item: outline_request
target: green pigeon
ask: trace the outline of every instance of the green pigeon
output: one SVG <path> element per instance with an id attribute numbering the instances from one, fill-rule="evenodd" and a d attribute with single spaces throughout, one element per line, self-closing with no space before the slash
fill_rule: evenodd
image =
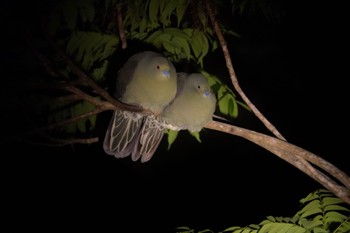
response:
<path id="1" fill-rule="evenodd" d="M 177 93 L 174 99 L 164 110 L 161 115 L 162 119 L 166 122 L 166 127 L 173 130 L 188 130 L 191 132 L 199 132 L 204 127 L 206 123 L 212 120 L 216 107 L 217 99 L 211 88 L 207 79 L 201 73 L 194 73 L 188 74 L 179 72 L 177 82 Z"/>
<path id="2" fill-rule="evenodd" d="M 200 132 L 206 123 L 212 120 L 215 111 L 217 99 L 206 78 L 202 75 L 198 73 L 187 74 L 185 73 L 178 73 L 177 84 L 177 94 L 173 101 L 167 106 L 159 116 L 154 116 L 147 119 L 150 123 L 146 125 L 151 127 L 143 127 L 140 134 L 139 144 L 134 148 L 139 151 L 148 151 L 151 153 L 143 153 L 142 162 L 146 162 L 150 159 L 157 148 L 159 143 L 163 136 L 165 129 L 169 129 L 178 131 L 181 130 L 188 130 L 192 132 Z"/>
<path id="3" fill-rule="evenodd" d="M 140 158 L 143 163 L 152 154 L 160 142 L 161 137 L 155 134 L 161 132 L 158 130 L 154 130 L 154 120 L 170 102 L 174 99 L 177 89 L 177 74 L 174 65 L 165 57 L 161 54 L 150 51 L 144 51 L 136 54 L 130 57 L 118 72 L 114 97 L 125 104 L 140 106 L 144 109 L 152 111 L 155 115 L 146 115 L 139 113 L 122 110 L 116 110 L 114 111 L 104 138 L 103 147 L 105 153 L 113 155 L 117 158 L 123 158 L 131 155 L 132 160 L 136 161 Z M 153 143 L 152 146 L 142 144 L 142 138 L 147 137 L 147 141 Z M 151 130 L 154 134 L 148 135 Z M 157 141 L 152 140 L 153 137 Z"/>

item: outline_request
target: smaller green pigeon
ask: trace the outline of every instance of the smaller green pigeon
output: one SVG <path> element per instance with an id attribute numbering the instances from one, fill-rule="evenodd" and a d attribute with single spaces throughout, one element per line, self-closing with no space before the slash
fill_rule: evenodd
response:
<path id="1" fill-rule="evenodd" d="M 151 158 L 157 147 L 166 129 L 177 130 L 175 131 L 184 130 L 188 130 L 191 132 L 200 132 L 206 123 L 212 120 L 215 111 L 217 99 L 206 78 L 202 75 L 198 73 L 187 74 L 185 73 L 178 73 L 177 86 L 177 93 L 175 98 L 163 111 L 160 116 L 154 116 L 147 119 L 151 123 L 147 124 L 149 127 L 143 127 L 140 134 L 139 145 L 133 149 L 140 151 L 150 151 L 151 153 L 144 154 L 140 161 L 145 162 Z"/>
<path id="2" fill-rule="evenodd" d="M 178 73 L 178 90 L 175 98 L 164 110 L 161 115 L 162 119 L 167 122 L 167 128 L 174 130 L 183 130 L 187 129 L 191 132 L 199 132 L 204 127 L 206 123 L 212 120 L 216 107 L 217 99 L 210 86 L 207 79 L 202 74 L 198 73 L 187 74 L 185 73 Z"/>

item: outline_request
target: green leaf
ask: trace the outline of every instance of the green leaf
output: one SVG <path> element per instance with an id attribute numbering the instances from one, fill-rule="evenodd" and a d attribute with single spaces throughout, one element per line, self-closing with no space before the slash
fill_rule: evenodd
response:
<path id="1" fill-rule="evenodd" d="M 197 29 L 196 28 L 193 32 L 191 40 L 190 39 L 190 44 L 194 55 L 197 60 L 197 63 L 201 65 L 202 69 L 203 67 L 203 59 L 207 54 L 209 50 L 209 43 L 207 38 L 203 32 Z"/>
<path id="2" fill-rule="evenodd" d="M 197 141 L 201 143 L 200 134 L 199 132 L 193 132 L 189 131 L 189 133 L 197 139 Z"/>
<path id="3" fill-rule="evenodd" d="M 326 197 L 322 199 L 322 204 L 326 206 L 331 205 L 342 203 L 343 203 L 343 201 L 336 197 Z"/>
<path id="4" fill-rule="evenodd" d="M 260 229 L 260 226 L 256 224 L 249 224 L 249 227 L 252 229 L 258 229 L 256 230 Z"/>
<path id="5" fill-rule="evenodd" d="M 235 116 L 236 118 L 238 114 L 238 110 L 236 101 L 232 98 L 229 99 L 228 107 L 228 111 L 230 116 L 235 118 Z"/>
<path id="6" fill-rule="evenodd" d="M 250 233 L 257 232 L 255 230 L 247 229 L 242 229 L 244 230 L 240 232 L 243 233 Z"/>
<path id="7" fill-rule="evenodd" d="M 173 40 L 172 38 L 171 43 L 174 47 L 176 50 L 176 48 L 180 50 L 181 51 L 176 54 L 177 56 L 178 54 L 179 60 L 183 58 L 183 56 L 184 54 L 188 61 L 189 60 L 190 60 L 191 55 L 191 51 L 188 43 L 186 39 L 179 37 L 173 37 Z"/>
<path id="8" fill-rule="evenodd" d="M 235 226 L 227 228 L 222 232 L 230 232 L 240 229 L 241 229 L 243 228 L 238 226 Z"/>
<path id="9" fill-rule="evenodd" d="M 325 214 L 325 223 L 329 225 L 330 223 L 335 222 L 341 222 L 345 221 L 348 217 L 349 216 L 346 216 L 338 212 L 332 211 Z"/>
<path id="10" fill-rule="evenodd" d="M 181 22 L 184 15 L 187 9 L 190 2 L 191 1 L 185 0 L 178 0 L 178 4 L 176 8 L 177 23 L 177 27 L 180 27 Z"/>
<path id="11" fill-rule="evenodd" d="M 91 75 L 92 78 L 96 81 L 101 81 L 105 76 L 106 71 L 107 71 L 108 66 L 108 62 L 109 61 L 105 60 L 102 65 L 101 67 L 98 67 L 94 69 Z"/>
<path id="12" fill-rule="evenodd" d="M 321 206 L 320 201 L 319 199 L 314 199 L 316 200 L 313 200 L 305 205 L 302 210 L 299 211 L 302 216 L 304 213 L 309 211 L 312 210 L 316 209 L 322 212 L 321 210 Z"/>
<path id="13" fill-rule="evenodd" d="M 300 200 L 300 203 L 305 204 L 303 203 L 309 202 L 313 200 L 321 198 L 320 197 L 319 195 L 320 191 L 321 190 L 318 190 L 309 194 L 308 195 L 308 196 Z"/>
<path id="14" fill-rule="evenodd" d="M 92 115 L 94 116 L 90 116 L 88 119 L 90 123 L 91 127 L 91 129 L 95 129 L 97 117 L 97 115 Z"/>
<path id="15" fill-rule="evenodd" d="M 214 40 L 214 42 L 213 40 L 211 44 L 212 46 L 211 52 L 212 50 L 212 52 L 216 50 L 219 46 L 219 45 L 218 41 Z"/>
<path id="16" fill-rule="evenodd" d="M 135 17 L 134 17 L 132 18 L 131 19 L 131 26 L 130 30 L 131 32 L 137 30 L 135 29 L 139 28 L 140 23 L 140 19 Z"/>
<path id="17" fill-rule="evenodd" d="M 163 41 L 162 44 L 163 48 L 169 52 L 169 53 L 174 54 L 175 54 L 175 48 L 173 44 L 167 41 Z"/>
<path id="18" fill-rule="evenodd" d="M 155 44 L 155 40 L 156 42 L 159 36 L 160 37 L 163 33 L 163 31 L 162 30 L 158 30 L 154 32 L 144 40 L 146 43 L 150 43 Z M 157 45 L 156 47 L 158 47 Z"/>
<path id="19" fill-rule="evenodd" d="M 83 103 L 79 103 L 77 104 L 71 108 L 72 116 L 73 117 L 79 116 L 85 112 L 84 109 Z M 76 122 L 77 128 L 80 132 L 86 132 L 86 126 L 85 128 L 86 119 L 81 119 Z"/>
<path id="20" fill-rule="evenodd" d="M 294 226 L 290 228 L 287 233 L 307 233 L 307 231 L 303 228 L 298 226 Z"/>
<path id="21" fill-rule="evenodd" d="M 114 36 L 107 35 L 103 35 L 104 42 L 102 46 L 100 51 L 102 51 L 100 54 L 100 56 L 96 56 L 95 60 L 101 61 L 101 60 L 109 58 L 114 52 L 115 51 L 117 46 L 119 42 L 119 40 Z"/>
<path id="22" fill-rule="evenodd" d="M 76 117 L 93 110 L 96 108 L 95 105 L 92 104 L 86 101 L 83 101 L 76 104 L 70 108 L 70 112 L 71 112 L 70 116 L 72 117 Z M 83 133 L 87 131 L 86 124 L 88 120 L 89 119 L 84 118 L 70 124 L 65 127 L 65 130 L 69 133 L 75 133 L 77 128 L 80 132 L 84 132 Z M 91 118 L 92 123 L 94 123 L 90 125 L 94 125 L 95 123 L 95 119 Z M 91 128 L 88 129 L 91 130 Z"/>
<path id="23" fill-rule="evenodd" d="M 309 230 L 315 229 L 314 228 L 319 226 L 323 226 L 323 222 L 320 220 L 312 220 L 314 221 L 310 221 L 308 225 L 304 227 Z"/>
<path id="24" fill-rule="evenodd" d="M 198 233 L 209 233 L 207 232 L 211 233 L 215 233 L 213 231 L 209 229 L 205 229 L 205 230 L 198 231 Z"/>
<path id="25" fill-rule="evenodd" d="M 78 121 L 77 122 L 77 128 L 80 132 L 85 133 L 86 131 L 86 125 L 87 119 L 82 119 Z"/>
<path id="26" fill-rule="evenodd" d="M 162 12 L 163 12 L 165 5 L 166 7 L 167 0 L 159 0 L 159 11 Z"/>
<path id="27" fill-rule="evenodd" d="M 176 228 L 177 232 L 178 233 L 195 233 L 194 230 L 186 226 L 180 226 L 182 227 L 178 227 Z"/>
<path id="28" fill-rule="evenodd" d="M 209 50 L 209 43 L 207 38 L 203 32 L 201 33 L 200 33 L 198 38 L 199 38 L 200 43 L 202 47 L 201 47 L 202 49 L 201 54 L 198 58 L 198 62 L 201 66 L 203 69 L 203 59 L 207 54 Z"/>
<path id="29" fill-rule="evenodd" d="M 350 217 L 348 217 L 348 219 L 341 224 L 334 232 L 335 233 L 337 233 L 350 232 Z"/>
<path id="30" fill-rule="evenodd" d="M 198 15 L 201 23 L 204 29 L 205 28 L 206 28 L 208 23 L 207 20 L 207 16 L 204 10 L 203 11 L 199 11 L 199 14 Z"/>
<path id="31" fill-rule="evenodd" d="M 68 54 L 74 57 L 76 62 L 80 63 L 83 69 L 88 71 L 96 62 L 106 59 L 112 55 L 116 48 L 119 41 L 115 36 L 103 34 L 96 32 L 84 32 L 78 31 L 73 33 L 67 44 L 66 50 Z"/>
<path id="32" fill-rule="evenodd" d="M 266 219 L 262 221 L 258 224 L 262 226 L 263 225 L 270 224 L 268 223 L 274 222 L 268 219 Z M 268 217 L 267 216 L 267 218 L 268 218 Z"/>
<path id="33" fill-rule="evenodd" d="M 300 218 L 306 218 L 310 216 L 318 214 L 322 214 L 322 209 L 317 207 L 314 208 L 310 209 L 309 209 L 306 211 L 304 211 Z"/>
<path id="34" fill-rule="evenodd" d="M 314 228 L 312 232 L 315 233 L 329 233 L 329 231 L 323 228 L 315 227 L 317 228 Z"/>
<path id="35" fill-rule="evenodd" d="M 169 150 L 171 146 L 174 142 L 178 135 L 179 131 L 171 130 L 167 130 L 166 133 L 168 136 L 167 140 L 168 142 L 168 147 L 167 149 Z"/>
<path id="36" fill-rule="evenodd" d="M 217 93 L 218 97 L 218 101 L 219 111 L 223 114 L 228 115 L 232 117 L 237 117 L 238 113 L 237 103 L 236 102 L 234 98 L 231 94 L 226 88 L 225 86 L 221 86 L 218 91 Z"/>
<path id="37" fill-rule="evenodd" d="M 202 53 L 202 38 L 201 40 L 203 33 L 203 32 L 197 29 L 194 29 L 193 32 L 192 37 L 192 41 L 191 41 L 194 48 L 196 48 L 197 51 L 198 49 L 198 55 L 196 55 L 197 60 Z"/>
<path id="38" fill-rule="evenodd" d="M 326 206 L 324 209 L 326 212 L 331 211 L 339 211 L 350 212 L 350 210 L 342 206 L 338 205 L 328 205 L 330 206 Z"/>
<path id="39" fill-rule="evenodd" d="M 161 17 L 161 21 L 163 25 L 163 27 L 165 27 L 169 26 L 171 22 L 170 17 L 172 13 L 176 8 L 178 5 L 178 0 L 167 0 L 167 1 L 164 8 L 160 13 Z"/>
<path id="40" fill-rule="evenodd" d="M 155 47 L 160 48 L 163 42 L 168 42 L 168 44 L 171 38 L 171 35 L 163 33 L 154 40 L 153 41 L 152 43 Z"/>
<path id="41" fill-rule="evenodd" d="M 139 28 L 139 32 L 142 33 L 146 31 L 148 23 L 147 25 L 147 18 L 145 17 L 144 16 L 141 20 Z"/>
<path id="42" fill-rule="evenodd" d="M 293 224 L 287 223 L 272 222 L 264 225 L 263 225 L 259 231 L 259 233 L 284 233 L 297 232 L 302 233 L 307 231 L 303 228 L 299 226 L 297 226 Z"/>
<path id="43" fill-rule="evenodd" d="M 81 39 L 78 32 L 73 32 L 71 37 L 67 44 L 66 48 L 66 52 L 70 55 L 71 55 L 79 48 L 78 45 Z"/>
<path id="44" fill-rule="evenodd" d="M 169 28 L 165 28 L 164 27 L 163 32 L 168 34 L 174 37 L 177 37 L 182 38 L 186 40 L 189 39 L 188 35 L 182 30 L 181 30 L 177 28 L 171 27 L 167 27 Z"/>

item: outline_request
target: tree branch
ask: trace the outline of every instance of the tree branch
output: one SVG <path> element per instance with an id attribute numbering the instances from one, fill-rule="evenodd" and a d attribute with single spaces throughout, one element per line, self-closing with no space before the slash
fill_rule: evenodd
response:
<path id="1" fill-rule="evenodd" d="M 227 133 L 244 138 L 266 149 L 299 169 L 328 189 L 348 204 L 350 204 L 350 189 L 348 188 L 350 184 L 350 178 L 342 171 L 329 163 L 324 163 L 324 160 L 306 150 L 287 142 L 261 133 L 220 122 L 212 121 L 205 126 L 206 128 Z M 344 184 L 346 187 L 338 185 L 338 184 L 326 175 L 312 167 L 308 162 L 308 159 L 316 165 L 320 166 Z"/>

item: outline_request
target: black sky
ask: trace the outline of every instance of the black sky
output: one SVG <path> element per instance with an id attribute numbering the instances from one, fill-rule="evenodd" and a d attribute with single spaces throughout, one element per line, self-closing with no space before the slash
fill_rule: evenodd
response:
<path id="1" fill-rule="evenodd" d="M 78 230 L 95 229 L 105 233 L 105 228 L 117 232 L 135 232 L 143 230 L 147 232 L 175 232 L 175 227 L 185 225 L 200 230 L 208 228 L 219 231 L 234 225 L 241 226 L 262 221 L 267 216 L 293 216 L 299 209 L 299 200 L 322 186 L 308 176 L 264 149 L 244 139 L 205 129 L 201 133 L 202 143 L 198 142 L 186 132 L 181 132 L 178 139 L 168 151 L 165 138 L 151 161 L 144 164 L 131 162 L 129 158 L 117 159 L 104 153 L 100 144 L 88 146 L 78 145 L 62 148 L 38 147 L 15 143 L 5 144 L 6 151 L 2 152 L 2 166 L 5 197 L 3 201 L 8 219 L 14 229 L 22 227 L 28 230 Z M 284 1 L 285 14 L 279 21 L 273 20 L 269 21 L 257 16 L 237 16 L 233 19 L 241 38 L 233 38 L 228 41 L 234 67 L 243 90 L 260 111 L 270 120 L 289 141 L 322 157 L 350 175 L 350 166 L 345 162 L 348 156 L 346 131 L 348 127 L 346 81 L 349 72 L 344 72 L 346 63 L 345 22 L 341 17 L 341 6 L 331 6 L 317 2 L 317 5 L 300 5 L 294 1 Z M 270 134 L 254 116 L 242 109 L 239 118 L 234 120 L 234 124 L 263 133 Z M 204 61 L 209 70 L 228 79 L 222 54 L 220 48 Z M 108 112 L 99 118 L 99 132 L 103 132 L 108 120 Z"/>

